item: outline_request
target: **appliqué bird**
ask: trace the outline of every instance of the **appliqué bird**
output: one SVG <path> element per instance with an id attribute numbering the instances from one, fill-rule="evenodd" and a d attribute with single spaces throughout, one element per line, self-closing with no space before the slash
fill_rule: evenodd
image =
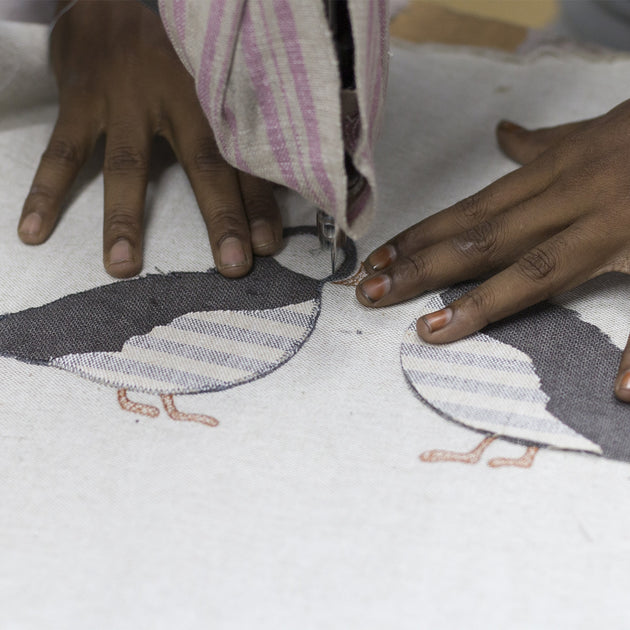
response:
<path id="1" fill-rule="evenodd" d="M 599 328 L 582 320 L 575 311 L 546 301 L 521 314 L 493 324 L 480 333 L 451 344 L 430 346 L 417 337 L 414 324 L 407 330 L 401 348 L 401 364 L 407 379 L 422 399 L 443 416 L 488 434 L 478 446 L 468 453 L 434 450 L 422 454 L 421 459 L 428 462 L 449 461 L 477 463 L 486 447 L 497 437 L 507 437 L 527 445 L 527 452 L 521 458 L 495 458 L 488 461 L 491 466 L 530 466 L 540 445 L 594 453 L 612 459 L 630 462 L 630 408 L 613 397 L 612 388 L 622 352 Z M 443 292 L 428 305 L 429 310 L 438 310 L 463 295 L 473 285 L 462 285 Z"/>
<path id="2" fill-rule="evenodd" d="M 345 259 L 335 273 L 323 279 L 317 279 L 289 270 L 273 258 L 257 258 L 251 274 L 238 280 L 226 279 L 216 271 L 155 274 L 115 283 L 67 296 L 43 306 L 5 315 L 0 320 L 0 354 L 26 362 L 64 369 L 91 380 L 117 388 L 120 405 L 126 410 L 153 417 L 159 414 L 158 407 L 130 401 L 127 390 L 158 394 L 171 419 L 194 421 L 211 426 L 218 424 L 216 418 L 203 414 L 182 413 L 175 405 L 173 395 L 218 391 L 246 383 L 274 371 L 295 355 L 315 327 L 321 307 L 321 295 L 324 282 L 346 278 L 356 267 L 356 248 L 349 238 L 344 248 Z M 285 228 L 285 237 L 317 233 L 313 227 Z"/>

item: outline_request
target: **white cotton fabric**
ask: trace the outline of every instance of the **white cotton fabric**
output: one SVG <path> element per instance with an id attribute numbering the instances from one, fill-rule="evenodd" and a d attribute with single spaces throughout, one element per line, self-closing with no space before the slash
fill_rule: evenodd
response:
<path id="1" fill-rule="evenodd" d="M 330 629 L 505 628 L 627 628 L 629 520 L 628 465 L 594 456 L 548 449 L 540 452 L 530 470 L 422 463 L 418 454 L 432 448 L 469 450 L 482 436 L 438 416 L 420 402 L 400 371 L 400 345 L 410 323 L 424 310 L 431 295 L 386 310 L 368 311 L 354 300 L 351 287 L 325 285 L 318 325 L 302 349 L 284 366 L 261 380 L 220 392 L 175 398 L 180 409 L 214 416 L 221 422 L 217 428 L 159 418 L 143 418 L 119 409 L 115 390 L 57 369 L 0 358 L 0 627 L 19 630 L 118 629 Z M 369 236 L 358 243 L 360 257 L 409 224 L 473 192 L 514 167 L 495 147 L 493 128 L 499 118 L 508 117 L 526 125 L 546 125 L 599 114 L 626 98 L 630 58 L 603 59 L 549 54 L 525 60 L 448 48 L 396 48 L 391 63 L 389 100 L 376 162 L 382 209 Z M 22 202 L 56 116 L 54 85 L 46 75 L 46 28 L 0 24 L 0 270 L 0 313 L 14 312 L 111 282 L 101 264 L 102 181 L 95 162 L 86 170 L 54 235 L 40 248 L 22 245 L 14 233 Z M 204 271 L 213 265 L 205 230 L 188 183 L 178 167 L 171 167 L 149 190 L 145 272 Z M 605 312 L 588 293 L 567 297 L 586 320 L 596 322 L 620 345 L 626 333 L 628 285 L 620 282 L 617 289 L 605 289 Z M 288 225 L 313 223 L 315 209 L 284 193 L 279 196 Z M 283 260 L 319 261 L 318 249 L 301 238 L 297 254 L 289 244 Z M 497 440 L 489 456 L 519 456 L 524 447 Z M 138 394 L 138 400 L 160 405 L 156 397 Z"/>

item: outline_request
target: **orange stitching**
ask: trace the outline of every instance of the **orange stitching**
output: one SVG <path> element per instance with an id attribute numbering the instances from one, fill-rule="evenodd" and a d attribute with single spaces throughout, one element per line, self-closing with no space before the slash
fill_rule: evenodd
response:
<path id="1" fill-rule="evenodd" d="M 500 457 L 491 459 L 487 464 L 493 468 L 509 466 L 524 468 L 530 468 L 539 449 L 539 447 L 534 446 L 530 446 L 520 458 L 508 458 Z"/>
<path id="2" fill-rule="evenodd" d="M 443 450 L 431 450 L 425 452 L 420 455 L 420 461 L 431 463 L 442 462 L 457 462 L 461 463 L 474 464 L 478 463 L 483 453 L 496 438 L 496 436 L 488 436 L 482 440 L 480 444 L 472 450 L 465 453 Z"/>
<path id="3" fill-rule="evenodd" d="M 349 277 L 342 280 L 335 281 L 331 284 L 346 286 L 352 286 L 356 287 L 362 280 L 368 276 L 368 272 L 366 270 L 363 262 L 362 262 L 357 272 L 353 275 Z"/>
<path id="4" fill-rule="evenodd" d="M 479 445 L 472 450 L 465 453 L 443 450 L 432 450 L 424 452 L 420 456 L 421 461 L 430 463 L 443 462 L 454 462 L 470 464 L 475 464 L 479 462 L 482 455 L 492 442 L 496 440 L 498 436 L 495 435 L 484 438 Z M 510 466 L 524 468 L 530 468 L 540 447 L 534 446 L 530 446 L 522 456 L 518 458 L 513 458 L 499 457 L 489 460 L 488 465 L 494 468 Z"/>
<path id="5" fill-rule="evenodd" d="M 176 421 L 189 421 L 196 422 L 213 427 L 219 424 L 215 418 L 203 414 L 189 413 L 185 413 L 180 411 L 176 408 L 172 394 L 159 394 L 165 409 L 170 418 Z"/>
<path id="6" fill-rule="evenodd" d="M 119 389 L 117 392 L 118 401 L 120 406 L 123 410 L 142 415 L 152 417 L 156 417 L 160 414 L 159 409 L 154 406 L 132 401 L 128 399 L 126 389 Z"/>

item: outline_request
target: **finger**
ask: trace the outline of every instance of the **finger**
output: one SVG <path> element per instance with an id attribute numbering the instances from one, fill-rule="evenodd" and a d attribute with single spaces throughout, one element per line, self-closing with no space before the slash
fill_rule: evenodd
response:
<path id="1" fill-rule="evenodd" d="M 130 277 L 140 272 L 142 267 L 143 217 L 148 176 L 151 134 L 147 125 L 136 115 L 132 114 L 125 116 L 118 114 L 118 120 L 109 125 L 105 150 L 104 177 L 104 205 L 103 250 L 104 265 L 109 274 L 115 277 Z"/>
<path id="2" fill-rule="evenodd" d="M 530 249 L 565 228 L 572 222 L 579 208 L 578 204 L 567 198 L 563 187 L 553 187 L 537 197 L 518 204 L 490 220 L 481 223 L 442 242 L 400 258 L 381 272 L 370 276 L 361 282 L 357 289 L 357 299 L 366 306 L 379 307 L 398 303 L 415 297 L 424 292 L 474 278 L 489 271 L 505 268 Z"/>
<path id="3" fill-rule="evenodd" d="M 497 127 L 496 132 L 499 145 L 506 155 L 520 164 L 526 164 L 532 161 L 570 134 L 585 127 L 591 121 L 579 121 L 547 128 L 542 128 L 534 130 L 528 130 L 510 121 L 501 121 Z"/>
<path id="4" fill-rule="evenodd" d="M 205 222 L 216 266 L 225 277 L 241 277 L 250 270 L 252 262 L 252 253 L 248 221 L 243 205 L 237 171 L 225 162 L 218 150 L 210 128 L 203 115 L 199 113 L 194 117 L 195 123 L 191 123 L 191 117 L 177 117 L 177 121 L 183 120 L 183 124 L 173 124 L 173 148 L 191 183 L 199 207 Z"/>
<path id="5" fill-rule="evenodd" d="M 52 232 L 60 214 L 63 203 L 79 171 L 93 150 L 96 134 L 83 120 L 81 116 L 60 118 L 56 124 L 47 147 L 42 156 L 24 205 L 18 227 L 18 235 L 25 244 L 39 244 L 45 241 Z"/>
<path id="6" fill-rule="evenodd" d="M 618 399 L 624 402 L 630 402 L 630 337 L 623 352 L 617 376 L 615 382 L 615 394 Z"/>
<path id="7" fill-rule="evenodd" d="M 282 245 L 282 224 L 280 212 L 274 196 L 271 184 L 263 180 L 243 172 L 239 172 L 240 188 L 244 206 L 248 217 L 251 236 L 251 242 L 254 253 L 258 255 L 270 255 L 276 253 Z"/>
<path id="8" fill-rule="evenodd" d="M 469 197 L 405 230 L 370 254 L 365 262 L 366 269 L 373 272 L 384 269 L 400 258 L 404 258 L 419 250 L 452 237 L 459 233 L 491 219 L 508 208 L 533 197 L 545 190 L 552 183 L 554 176 L 554 156 L 546 155 L 538 160 L 506 175 Z"/>
<path id="9" fill-rule="evenodd" d="M 611 237 L 592 229 L 584 223 L 575 223 L 562 232 L 529 251 L 508 268 L 477 287 L 444 309 L 421 317 L 417 323 L 417 332 L 424 340 L 434 343 L 450 342 L 474 333 L 489 324 L 509 316 L 552 296 L 575 287 L 595 275 L 593 271 L 603 267 L 610 256 Z"/>

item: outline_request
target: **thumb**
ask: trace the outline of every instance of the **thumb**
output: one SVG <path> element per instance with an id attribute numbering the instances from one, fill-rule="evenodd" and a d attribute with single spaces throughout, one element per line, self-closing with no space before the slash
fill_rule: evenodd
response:
<path id="1" fill-rule="evenodd" d="M 503 120 L 499 123 L 496 129 L 497 139 L 500 147 L 507 156 L 521 164 L 525 164 L 532 161 L 549 148 L 573 132 L 585 126 L 590 121 L 581 121 L 569 123 L 553 127 L 543 128 L 535 130 L 528 130 L 512 122 Z"/>

